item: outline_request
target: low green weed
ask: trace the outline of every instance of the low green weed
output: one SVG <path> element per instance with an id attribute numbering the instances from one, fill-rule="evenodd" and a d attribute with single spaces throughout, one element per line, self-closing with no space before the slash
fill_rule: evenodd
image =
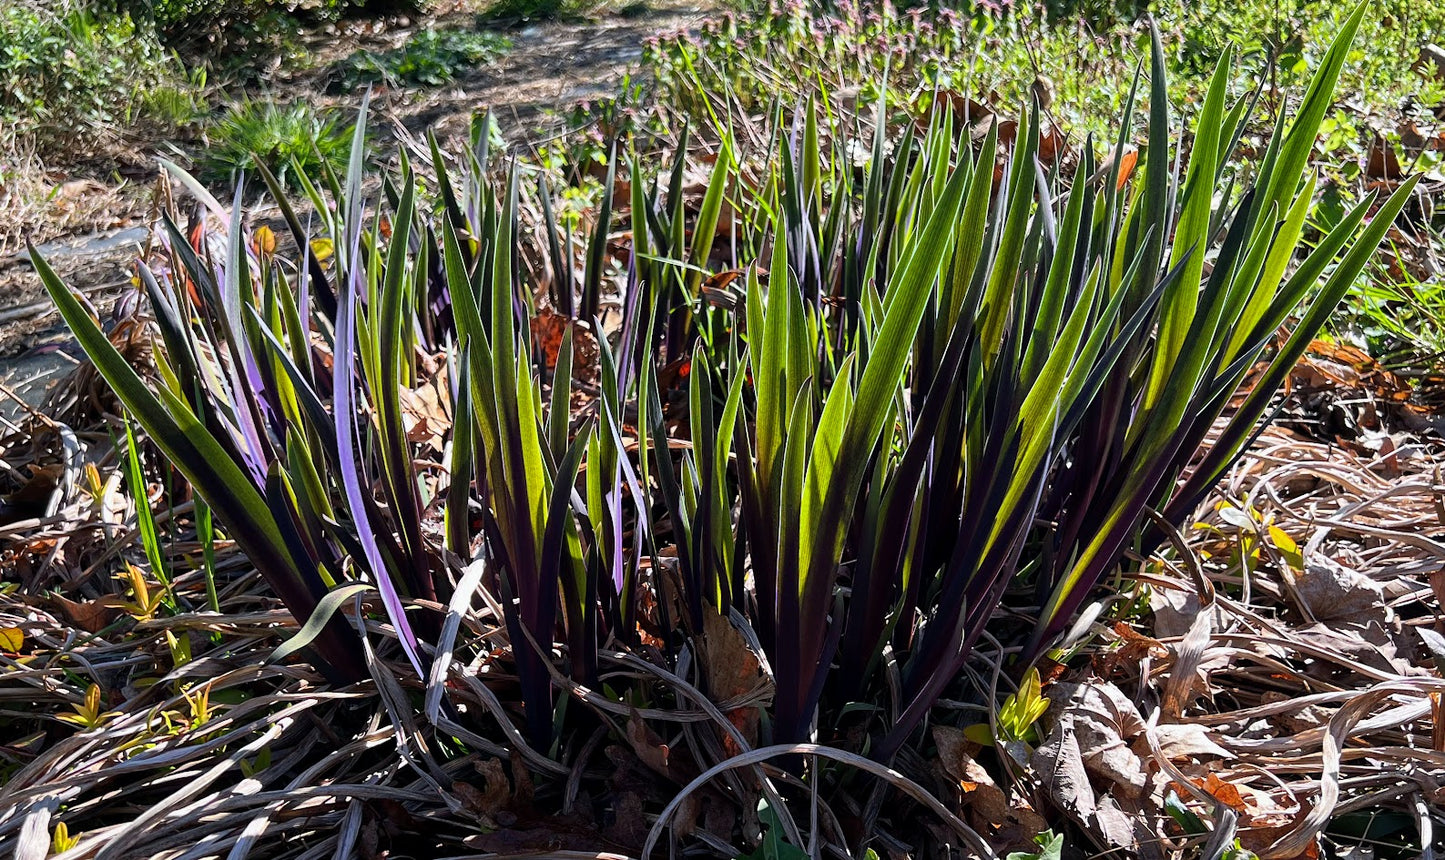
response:
<path id="1" fill-rule="evenodd" d="M 494 61 L 512 47 L 510 39 L 491 32 L 451 28 L 439 30 L 427 29 L 415 34 L 401 47 L 383 52 L 359 51 L 339 64 L 337 72 L 341 87 L 349 91 L 365 84 L 382 83 L 393 86 L 434 87 L 451 83 L 468 70 Z"/>
<path id="2" fill-rule="evenodd" d="M 188 69 L 183 77 L 148 88 L 139 98 L 139 113 L 132 116 L 131 121 L 149 121 L 167 128 L 186 128 L 196 126 L 206 119 L 210 111 L 210 106 L 207 100 L 208 82 L 207 66 L 197 65 Z"/>
<path id="3" fill-rule="evenodd" d="M 670 103 L 696 118 L 731 107 L 746 112 L 765 108 L 776 99 L 788 104 L 821 92 L 853 92 L 863 104 L 885 95 L 890 105 L 905 109 L 940 88 L 978 99 L 1006 114 L 1040 96 L 1047 117 L 1072 136 L 1103 134 L 1124 103 L 1137 57 L 1149 48 L 1138 23 L 1146 10 L 1161 30 L 1170 76 L 1169 100 L 1183 111 L 1197 110 L 1212 71 L 1227 48 L 1238 58 L 1246 86 L 1264 81 L 1267 116 L 1278 115 L 1280 92 L 1299 92 L 1349 14 L 1351 6 L 1305 0 L 1248 0 L 1226 4 L 1162 0 L 1151 3 L 1054 0 L 1043 15 L 1035 7 L 1009 2 L 941 5 L 896 11 L 891 5 L 844 0 L 830 4 L 772 1 L 712 17 L 696 29 L 650 41 L 646 57 Z M 1353 111 L 1387 123 L 1394 117 L 1429 110 L 1445 100 L 1445 84 L 1421 58 L 1421 50 L 1445 28 L 1445 5 L 1379 0 L 1362 26 L 1362 42 L 1342 76 L 1341 91 L 1353 93 Z"/>
<path id="4" fill-rule="evenodd" d="M 208 147 L 199 155 L 200 175 L 204 181 L 224 182 L 231 180 L 241 171 L 254 174 L 256 156 L 263 160 L 284 183 L 294 180 L 296 169 L 315 176 L 324 165 L 334 168 L 344 165 L 349 145 L 350 126 L 323 109 L 318 109 L 306 102 L 279 104 L 271 101 L 247 99 L 236 104 L 207 130 Z"/>
<path id="5" fill-rule="evenodd" d="M 1056 834 L 1050 829 L 1035 836 L 1034 841 L 1039 850 L 1030 852 L 1011 852 L 1004 860 L 1060 860 L 1065 845 L 1062 834 Z"/>
<path id="6" fill-rule="evenodd" d="M 571 20 L 584 17 L 601 4 L 595 0 L 493 0 L 479 16 L 480 23 L 515 23 L 539 20 Z"/>

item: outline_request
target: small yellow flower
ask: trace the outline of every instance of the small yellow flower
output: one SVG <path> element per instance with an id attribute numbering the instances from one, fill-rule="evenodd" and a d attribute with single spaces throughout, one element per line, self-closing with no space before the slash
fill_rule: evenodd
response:
<path id="1" fill-rule="evenodd" d="M 277 241 L 274 233 L 269 226 L 263 225 L 254 230 L 254 247 L 260 257 L 269 257 L 275 254 Z"/>

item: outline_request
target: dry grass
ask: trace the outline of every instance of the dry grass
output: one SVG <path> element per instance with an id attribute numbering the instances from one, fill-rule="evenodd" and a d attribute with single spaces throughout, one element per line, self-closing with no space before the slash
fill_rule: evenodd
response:
<path id="1" fill-rule="evenodd" d="M 6 214 L 0 218 L 0 259 L 23 250 L 27 241 L 39 244 L 61 236 L 90 233 L 116 226 L 130 219 L 136 213 L 137 203 L 126 194 L 127 188 L 85 179 L 56 180 L 42 161 L 33 144 L 9 134 L 0 127 L 0 211 Z"/>
<path id="2" fill-rule="evenodd" d="M 1138 622 L 1100 631 L 1103 650 L 1065 679 L 1123 690 L 1122 701 L 1135 703 L 1142 725 L 1118 732 L 1144 763 L 1146 795 L 1130 809 L 1164 838 L 1141 853 L 1166 857 L 1191 842 L 1167 821 L 1161 799 L 1172 790 L 1220 828 L 1265 859 L 1315 856 L 1319 834 L 1348 812 L 1396 809 L 1416 819 L 1419 846 L 1433 843 L 1445 764 L 1440 702 L 1445 686 L 1417 628 L 1440 631 L 1445 545 L 1438 541 L 1445 507 L 1440 453 L 1417 445 L 1371 459 L 1276 428 L 1266 432 L 1199 513 L 1200 524 L 1183 538 L 1190 553 L 1150 562 L 1135 580 L 1149 590 L 1154 612 Z M 1129 787 L 1084 748 L 1084 769 L 1097 788 L 1123 796 Z"/>

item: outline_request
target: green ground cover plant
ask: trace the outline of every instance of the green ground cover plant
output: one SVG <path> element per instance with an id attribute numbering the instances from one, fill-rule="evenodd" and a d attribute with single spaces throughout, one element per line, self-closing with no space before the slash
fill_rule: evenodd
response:
<path id="1" fill-rule="evenodd" d="M 257 159 L 277 166 L 277 175 L 284 184 L 298 181 L 301 172 L 319 176 L 323 169 L 338 169 L 345 164 L 351 138 L 351 128 L 331 111 L 304 101 L 283 103 L 260 98 L 240 100 L 207 126 L 206 145 L 199 154 L 200 175 L 205 181 L 224 184 L 235 181 L 245 172 L 254 172 Z"/>
<path id="2" fill-rule="evenodd" d="M 562 20 L 579 20 L 596 11 L 605 4 L 592 0 L 494 0 L 485 4 L 478 17 L 481 24 L 513 24 L 535 21 Z"/>
<path id="3" fill-rule="evenodd" d="M 1238 87 L 1264 86 L 1261 118 L 1272 120 L 1282 108 L 1281 94 L 1299 92 L 1352 8 L 1313 0 L 1224 3 L 1155 2 L 1135 9 L 1126 4 L 1107 10 L 1056 9 L 1050 16 L 1013 3 L 943 4 L 939 9 L 854 3 L 814 4 L 793 1 L 743 5 L 741 12 L 714 16 L 695 31 L 655 40 L 648 57 L 672 100 L 685 106 L 756 111 L 777 97 L 786 102 L 815 92 L 860 89 L 858 98 L 870 105 L 880 88 L 900 107 L 941 88 L 985 101 L 1007 113 L 1040 95 L 1047 118 L 1069 136 L 1104 135 L 1126 101 L 1135 60 L 1147 47 L 1143 14 L 1160 29 L 1171 74 L 1170 93 L 1174 103 L 1196 111 L 1219 58 L 1229 49 L 1239 62 Z M 1342 81 L 1342 92 L 1349 93 L 1350 110 L 1332 117 L 1331 126 L 1343 123 L 1356 133 L 1348 145 L 1352 151 L 1367 144 L 1371 122 L 1390 134 L 1403 118 L 1434 126 L 1433 110 L 1445 100 L 1440 71 L 1422 52 L 1445 27 L 1445 10 L 1435 5 L 1388 0 L 1373 5 Z M 891 86 L 881 86 L 886 72 L 891 72 Z"/>
<path id="4" fill-rule="evenodd" d="M 768 111 L 760 144 L 720 123 L 705 162 L 682 139 L 670 164 L 614 150 L 597 218 L 582 234 L 558 226 L 546 177 L 497 157 L 484 119 L 465 151 L 402 154 L 395 170 L 374 176 L 364 157 L 365 107 L 344 170 L 293 163 L 290 173 L 314 213 L 309 228 L 265 157 L 253 165 L 299 250 L 289 256 L 244 217 L 242 188 L 227 207 L 176 167 L 170 170 L 222 226 L 218 241 L 202 241 L 166 216 L 160 256 L 137 269 L 159 332 L 155 376 L 141 377 L 42 258 L 34 261 L 47 289 L 102 376 L 169 467 L 178 471 L 302 627 L 272 660 L 304 654 L 337 685 L 372 678 L 401 709 L 433 725 L 443 755 L 509 748 L 538 773 L 558 775 L 555 751 L 595 730 L 648 738 L 646 725 L 681 707 L 717 717 L 715 731 L 684 733 L 665 755 L 688 758 L 693 781 L 655 821 L 644 857 L 688 794 L 715 780 L 734 804 L 756 810 L 757 798 L 722 774 L 770 759 L 828 795 L 856 793 L 852 768 L 876 774 L 914 744 L 939 698 L 960 688 L 970 653 L 986 634 L 1019 649 L 1014 675 L 1057 646 L 1076 613 L 1129 551 L 1147 555 L 1180 526 L 1253 437 L 1289 370 L 1364 269 L 1414 187 L 1362 198 L 1312 244 L 1303 241 L 1319 175 L 1309 160 L 1366 9 L 1361 5 L 1344 22 L 1292 111 L 1272 120 L 1260 149 L 1239 155 L 1262 92 L 1234 93 L 1235 59 L 1226 49 L 1189 121 L 1171 109 L 1163 44 L 1157 33 L 1106 138 L 1084 140 L 1069 163 L 1048 154 L 1041 106 L 981 126 L 944 105 L 900 126 L 880 93 L 871 124 L 832 101 Z M 790 843 L 804 844 L 767 780 L 761 790 Z M 415 401 L 429 388 L 440 403 L 419 433 Z M 367 605 L 364 648 L 342 606 Z M 485 606 L 491 630 L 462 623 L 474 605 Z M 1020 694 L 1010 712 L 1038 714 L 1043 703 Z M 683 185 L 701 165 L 707 179 L 691 200 Z M 1011 719 L 1007 741 L 1030 737 L 1022 718 Z M 944 841 L 976 847 L 966 827 Z"/>
<path id="5" fill-rule="evenodd" d="M 492 62 L 510 48 L 510 40 L 499 34 L 484 31 L 455 28 L 435 29 L 428 28 L 415 34 L 401 47 L 381 52 L 359 51 L 338 65 L 337 71 L 340 87 L 349 91 L 362 85 L 379 83 L 391 86 L 434 87 L 451 83 L 468 70 Z"/>

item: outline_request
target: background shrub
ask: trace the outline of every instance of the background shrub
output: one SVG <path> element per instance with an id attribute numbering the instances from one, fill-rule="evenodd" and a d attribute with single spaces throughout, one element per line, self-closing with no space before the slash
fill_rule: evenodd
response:
<path id="1" fill-rule="evenodd" d="M 147 91 L 179 76 L 180 64 L 173 54 L 164 49 L 152 27 L 127 13 L 103 14 L 85 5 L 25 3 L 0 7 L 0 121 L 18 137 L 34 139 L 45 153 L 92 141 L 99 132 L 130 117 Z"/>
<path id="2" fill-rule="evenodd" d="M 149 13 L 160 26 L 166 30 L 219 20 L 235 21 L 263 14 L 268 11 L 278 11 L 313 20 L 335 20 L 352 13 L 382 14 L 421 11 L 426 0 L 148 0 L 146 7 Z"/>
<path id="3" fill-rule="evenodd" d="M 232 54 L 254 52 L 256 46 L 281 42 L 296 29 L 296 19 L 312 23 L 337 20 L 351 14 L 418 13 L 426 6 L 426 0 L 141 0 L 93 0 L 97 8 L 114 15 L 129 14 L 151 21 L 166 45 L 185 52 Z"/>

